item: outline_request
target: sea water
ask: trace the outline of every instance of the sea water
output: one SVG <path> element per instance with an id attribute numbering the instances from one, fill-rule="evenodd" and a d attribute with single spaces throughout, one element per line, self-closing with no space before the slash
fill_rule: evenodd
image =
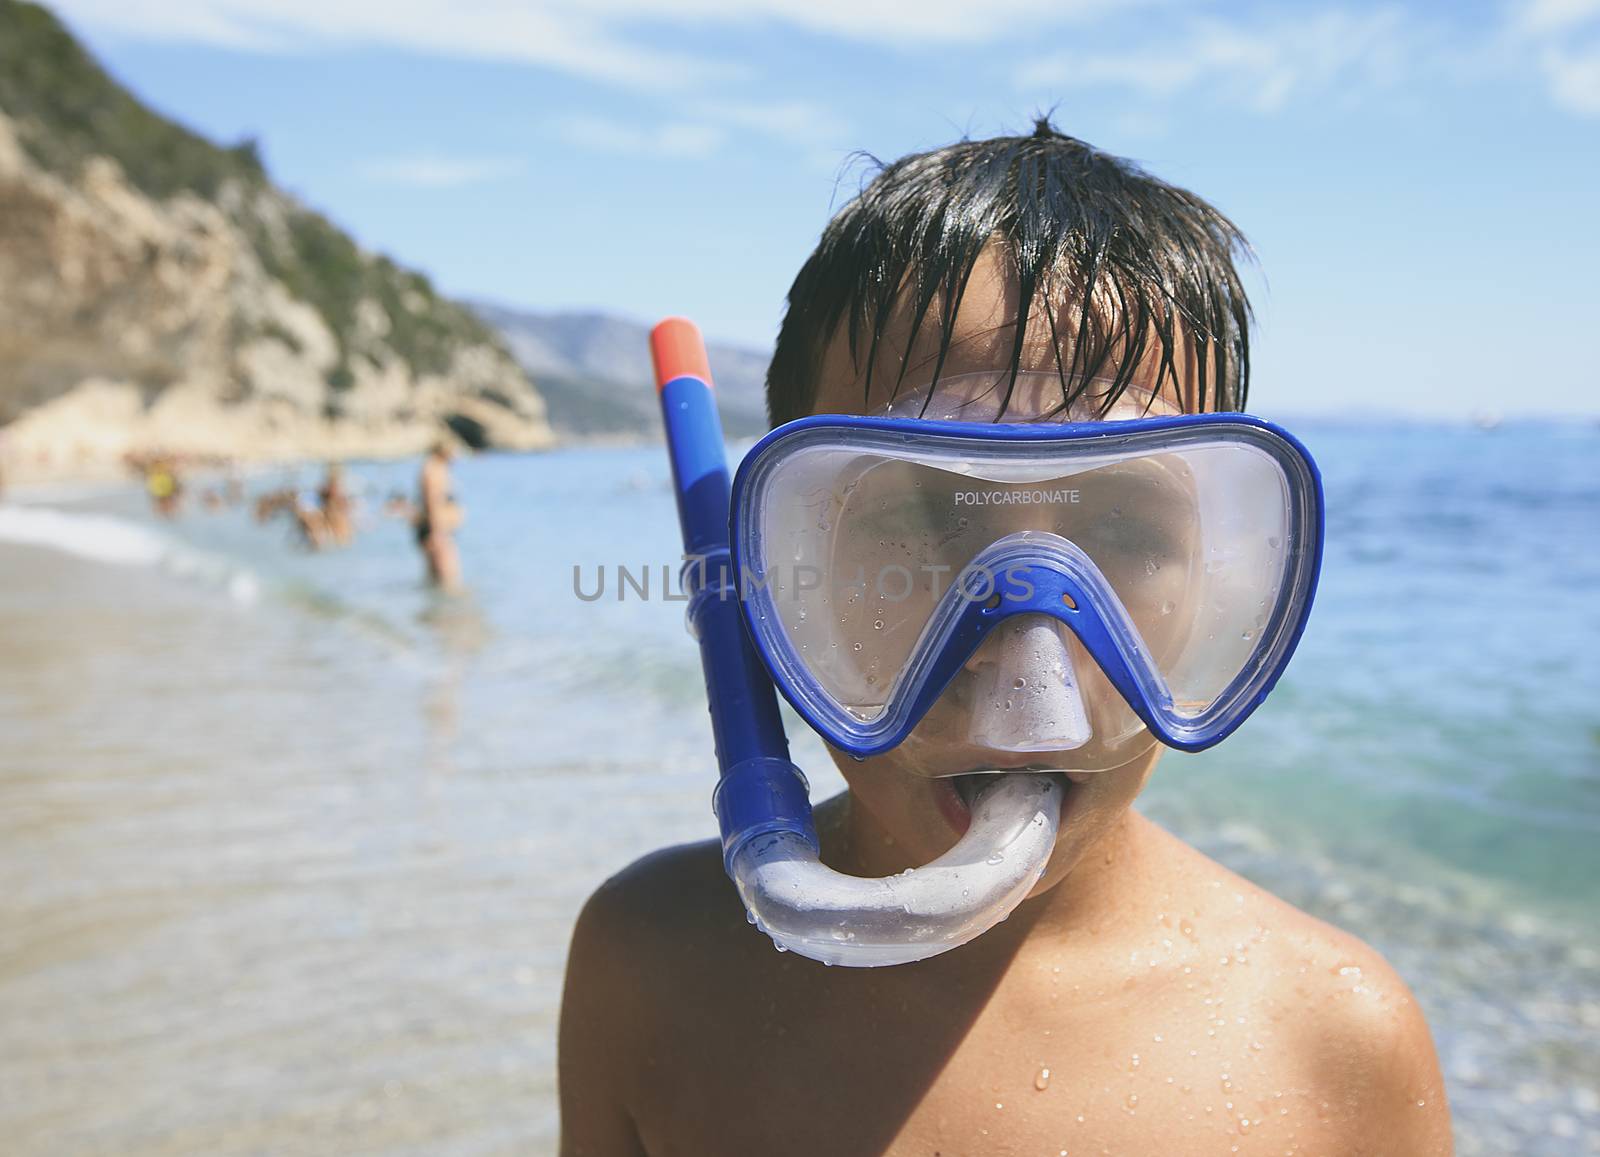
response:
<path id="1" fill-rule="evenodd" d="M 458 537 L 469 594 L 445 599 L 427 591 L 408 524 L 381 514 L 384 495 L 413 488 L 416 463 L 351 465 L 361 524 L 350 549 L 308 553 L 281 521 L 258 525 L 244 506 L 156 521 L 133 486 L 0 507 L 0 735 L 0 1128 L 16 1153 L 552 1152 L 555 1140 L 554 1027 L 566 941 L 581 899 L 605 876 L 652 847 L 714 834 L 708 799 L 714 773 L 697 653 L 676 600 L 677 529 L 664 452 L 647 446 L 469 458 L 452 467 L 467 519 Z M 1203 756 L 1167 755 L 1139 806 L 1224 864 L 1379 947 L 1414 988 L 1435 1030 L 1464 1153 L 1570 1154 L 1600 1135 L 1600 948 L 1593 883 L 1600 871 L 1600 427 L 1577 424 L 1474 426 L 1296 423 L 1324 471 L 1329 515 L 1325 568 L 1310 626 L 1279 690 L 1233 739 Z M 817 742 L 791 717 L 791 738 L 819 796 L 840 786 Z M 306 469 L 250 477 L 248 490 L 319 481 Z"/>

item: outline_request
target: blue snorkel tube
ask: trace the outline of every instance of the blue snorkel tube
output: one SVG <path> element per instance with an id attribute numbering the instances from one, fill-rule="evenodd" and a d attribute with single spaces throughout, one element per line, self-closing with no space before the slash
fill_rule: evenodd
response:
<path id="1" fill-rule="evenodd" d="M 806 778 L 791 761 L 775 689 L 744 627 L 729 544 L 730 484 L 722 432 L 701 335 L 691 321 L 676 317 L 659 323 L 650 337 L 685 552 L 680 584 L 688 598 L 687 619 L 700 647 L 720 779 L 713 799 L 722 834 L 725 865 L 730 866 L 744 842 L 769 833 L 789 833 L 814 850 L 818 848 Z"/>
<path id="2" fill-rule="evenodd" d="M 693 322 L 672 317 L 652 330 L 651 345 L 686 558 L 681 574 L 690 628 L 699 643 L 720 778 L 713 798 L 721 832 L 725 866 L 745 904 L 748 915 L 778 946 L 829 964 L 883 966 L 920 960 L 963 944 L 1008 916 L 1042 875 L 1056 839 L 1062 791 L 1054 778 L 1026 773 L 998 775 L 971 802 L 972 824 L 956 845 L 932 863 L 879 880 L 843 875 L 822 864 L 806 779 L 790 758 L 773 682 L 746 631 L 730 549 L 730 483 L 722 434 L 703 341 Z"/>

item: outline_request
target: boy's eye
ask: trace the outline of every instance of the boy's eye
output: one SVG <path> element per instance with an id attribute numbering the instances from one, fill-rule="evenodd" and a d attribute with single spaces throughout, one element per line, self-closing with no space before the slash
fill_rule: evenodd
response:
<path id="1" fill-rule="evenodd" d="M 1166 561 L 1174 554 L 1174 544 L 1169 534 L 1160 525 L 1143 520 L 1124 517 L 1098 519 L 1075 535 L 1092 557 L 1101 551 L 1123 560 L 1135 558 L 1161 563 Z"/>
<path id="2" fill-rule="evenodd" d="M 854 515 L 854 522 L 859 531 L 864 534 L 901 538 L 910 533 L 924 534 L 931 529 L 940 528 L 947 522 L 954 526 L 956 519 L 940 516 L 937 506 L 928 496 L 918 492 L 889 498 L 873 498 Z"/>

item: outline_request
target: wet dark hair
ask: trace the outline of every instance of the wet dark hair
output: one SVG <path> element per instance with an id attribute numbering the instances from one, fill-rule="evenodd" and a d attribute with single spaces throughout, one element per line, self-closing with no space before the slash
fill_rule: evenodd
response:
<path id="1" fill-rule="evenodd" d="M 1031 312 L 1043 314 L 1056 352 L 1063 397 L 1054 414 L 1063 413 L 1098 379 L 1093 397 L 1102 415 L 1118 399 L 1147 357 L 1156 357 L 1155 394 L 1169 387 L 1200 411 L 1242 409 L 1247 395 L 1250 307 L 1233 258 L 1251 251 L 1233 222 L 1200 198 L 1055 129 L 1043 116 L 1031 135 L 961 142 L 878 166 L 875 177 L 834 217 L 793 283 L 767 381 L 768 416 L 774 425 L 804 415 L 815 402 L 822 351 L 844 323 L 855 358 L 867 361 L 866 397 L 872 394 L 872 369 L 887 325 L 899 309 L 907 310 L 911 328 L 893 393 L 898 391 L 915 337 L 934 311 L 940 331 L 934 383 L 949 353 L 953 324 L 971 274 L 987 246 L 1000 245 L 1018 296 L 1003 415 L 1020 368 Z M 1179 355 L 1186 352 L 1197 375 L 1193 384 L 1179 381 Z M 1070 301 L 1077 318 L 1058 333 L 1057 310 Z"/>

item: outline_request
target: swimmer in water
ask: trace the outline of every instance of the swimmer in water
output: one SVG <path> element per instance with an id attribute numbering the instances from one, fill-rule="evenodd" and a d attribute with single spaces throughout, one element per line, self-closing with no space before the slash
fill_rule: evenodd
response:
<path id="1" fill-rule="evenodd" d="M 419 479 L 419 490 L 414 528 L 416 542 L 424 557 L 427 575 L 431 584 L 446 592 L 459 591 L 462 581 L 459 554 L 453 535 L 464 519 L 464 510 L 454 497 L 449 467 L 455 452 L 449 440 L 442 437 L 436 441 L 423 461 Z"/>
<path id="2" fill-rule="evenodd" d="M 332 462 L 328 467 L 324 482 L 318 492 L 318 502 L 321 518 L 321 523 L 327 539 L 336 545 L 347 546 L 353 539 L 352 499 L 345 486 L 342 465 Z"/>
<path id="3" fill-rule="evenodd" d="M 1132 809 L 1164 750 L 1136 728 L 1113 759 L 1059 774 L 1061 822 L 1041 878 L 1007 920 L 944 954 L 887 968 L 829 968 L 774 948 L 748 921 L 715 840 L 654 852 L 603 884 L 579 916 L 568 960 L 559 1039 L 560 1151 L 566 1157 L 1003 1154 L 1254 1155 L 1293 1153 L 1442 1157 L 1452 1151 L 1449 1109 L 1429 1028 L 1407 985 L 1372 947 L 1270 895 Z M 1250 312 L 1234 262 L 1246 243 L 1229 220 L 1201 199 L 1040 122 L 1031 135 L 967 141 L 890 163 L 833 220 L 793 284 L 766 386 L 774 424 L 813 415 L 901 415 L 935 426 L 944 415 L 993 408 L 983 422 L 1051 422 L 1241 410 L 1246 398 Z M 953 847 L 975 820 L 958 782 L 1009 767 L 1035 771 L 1036 755 L 989 763 L 970 757 L 984 700 L 975 663 L 951 676 L 965 696 L 938 698 L 903 744 L 859 759 L 833 752 L 848 790 L 815 808 L 822 863 L 851 877 L 881 878 L 924 866 Z M 815 469 L 854 481 L 779 493 L 775 502 L 841 504 L 855 487 L 875 498 L 854 539 L 835 523 L 828 550 L 872 554 L 913 526 L 942 543 L 970 521 L 933 486 L 902 497 L 903 459 L 870 471 L 838 448 Z M 1184 554 L 1193 543 L 1127 540 L 1132 515 L 1183 489 L 1135 489 L 1136 475 L 1101 472 L 1128 494 L 1083 531 L 1096 550 Z M 849 650 L 808 658 L 821 671 L 857 673 Z M 1151 577 L 1189 595 L 1200 569 Z M 980 513 L 998 527 L 1032 515 L 1021 508 Z M 903 434 L 907 454 L 933 437 L 921 429 Z M 793 523 L 796 558 L 815 520 Z M 1068 749 L 1045 769 L 1075 767 Z"/>
<path id="4" fill-rule="evenodd" d="M 145 477 L 145 485 L 155 510 L 161 517 L 171 519 L 178 513 L 182 494 L 182 484 L 173 460 L 166 456 L 157 456 L 148 466 Z"/>

